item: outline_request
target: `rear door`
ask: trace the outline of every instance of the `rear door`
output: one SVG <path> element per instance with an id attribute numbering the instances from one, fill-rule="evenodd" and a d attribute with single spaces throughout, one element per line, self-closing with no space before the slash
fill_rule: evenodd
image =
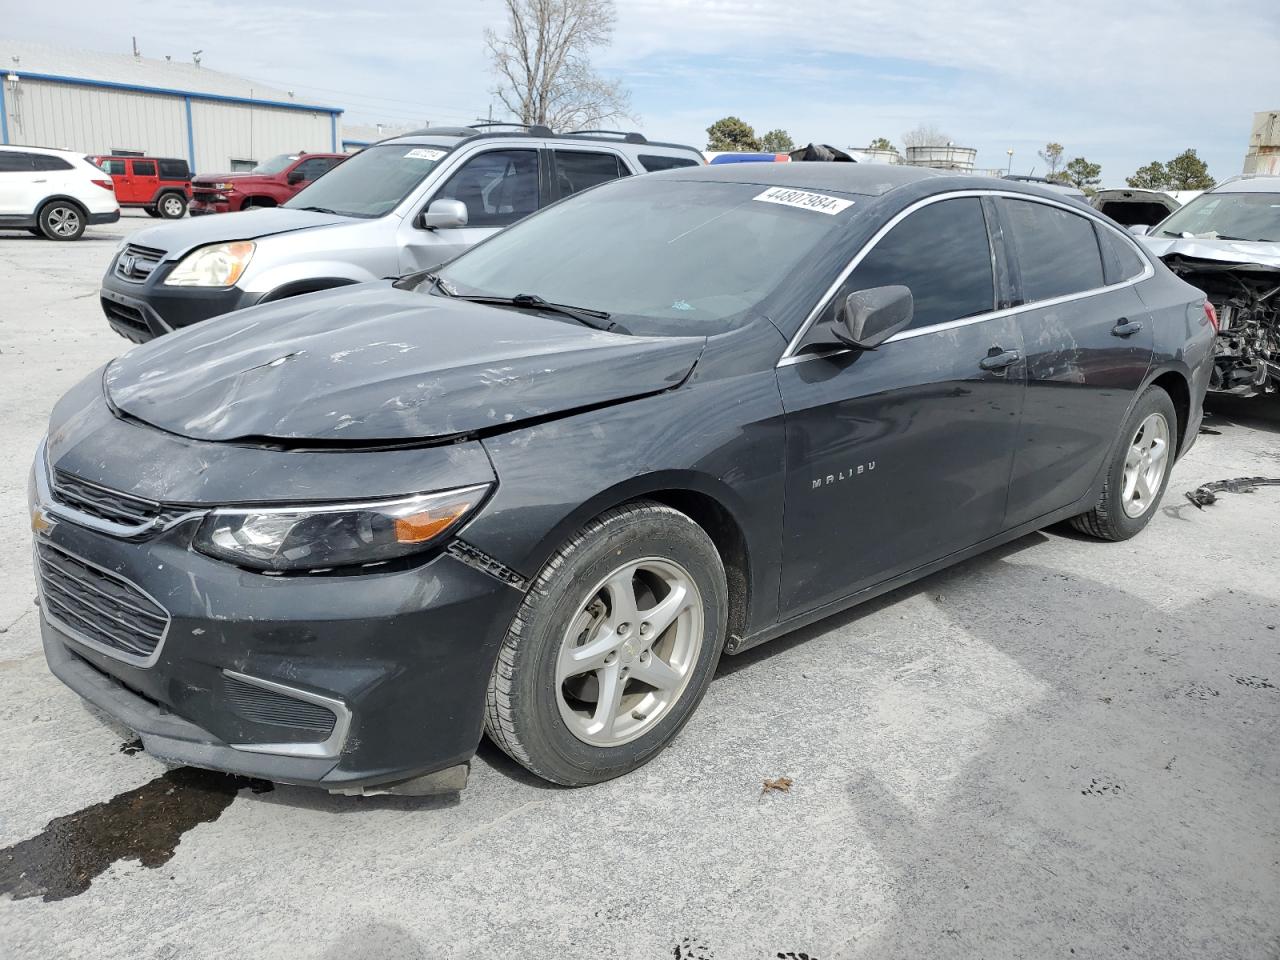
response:
<path id="1" fill-rule="evenodd" d="M 287 182 L 294 190 L 300 190 L 325 173 L 339 162 L 340 158 L 324 157 L 310 157 L 296 164 L 286 177 Z"/>
<path id="2" fill-rule="evenodd" d="M 554 199 L 560 199 L 602 183 L 630 175 L 630 171 L 621 155 L 611 150 L 597 149 L 571 149 L 557 148 L 550 151 L 552 162 L 552 181 L 554 185 Z"/>
<path id="3" fill-rule="evenodd" d="M 406 220 L 400 229 L 402 275 L 437 266 L 505 227 L 534 212 L 548 200 L 539 143 L 522 143 L 519 147 L 499 147 L 481 150 L 468 156 L 427 199 L 414 217 Z M 442 199 L 458 200 L 466 206 L 469 220 L 465 226 L 427 230 L 417 225 L 418 216 L 434 201 Z"/>
<path id="4" fill-rule="evenodd" d="M 0 150 L 0 216 L 7 217 L 15 216 L 30 217 L 34 212 L 34 207 L 39 198 L 32 196 L 36 186 L 33 182 L 39 175 L 35 172 L 31 154 L 13 150 Z"/>
<path id="5" fill-rule="evenodd" d="M 981 201 L 976 195 L 927 200 L 875 241 L 822 312 L 794 354 L 780 361 L 777 374 L 786 415 L 786 488 L 781 606 L 785 617 L 811 610 L 996 535 L 1001 530 L 1024 384 L 1017 320 L 997 310 L 997 262 Z M 874 350 L 805 353 L 805 342 L 834 317 L 835 304 L 855 290 L 895 284 L 910 287 L 916 305 L 912 326 Z"/>
<path id="6" fill-rule="evenodd" d="M 1026 353 L 1027 391 L 1010 488 L 1009 526 L 1030 521 L 1075 502 L 1088 492 L 1117 436 L 1135 393 L 1144 380 L 1152 359 L 1153 331 L 1151 319 L 1130 278 L 1108 278 L 1093 219 L 1047 200 L 1000 197 L 996 207 L 1009 245 L 1016 305 L 1025 305 L 1016 315 Z"/>
<path id="7" fill-rule="evenodd" d="M 159 181 L 157 163 L 152 159 L 129 159 L 130 172 L 127 178 L 127 196 L 118 196 L 117 199 L 122 202 L 149 204 L 154 200 L 159 188 Z"/>

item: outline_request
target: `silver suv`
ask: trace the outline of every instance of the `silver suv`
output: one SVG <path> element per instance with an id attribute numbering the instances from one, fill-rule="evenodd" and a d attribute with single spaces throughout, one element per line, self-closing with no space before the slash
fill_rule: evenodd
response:
<path id="1" fill-rule="evenodd" d="M 113 329 L 137 343 L 208 318 L 254 304 L 343 285 L 405 275 L 435 267 L 524 216 L 573 193 L 616 178 L 705 162 L 695 147 L 649 141 L 638 133 L 592 131 L 561 135 L 539 126 L 511 131 L 486 126 L 432 129 L 375 143 L 328 172 L 278 208 L 258 209 L 161 225 L 137 231 L 122 243 L 103 277 L 100 302 Z"/>

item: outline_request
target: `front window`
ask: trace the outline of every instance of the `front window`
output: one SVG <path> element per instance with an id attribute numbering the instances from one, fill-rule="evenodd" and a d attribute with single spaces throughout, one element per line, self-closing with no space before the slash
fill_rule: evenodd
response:
<path id="1" fill-rule="evenodd" d="M 373 145 L 343 161 L 301 191 L 283 205 L 287 208 L 316 210 L 350 217 L 371 218 L 381 217 L 396 208 L 424 179 L 448 153 L 447 148 L 399 143 Z"/>
<path id="2" fill-rule="evenodd" d="M 300 155 L 281 154 L 256 164 L 249 172 L 256 174 L 270 175 L 282 172 L 298 159 Z"/>
<path id="3" fill-rule="evenodd" d="M 774 309 L 767 301 L 804 265 L 839 240 L 856 208 L 851 198 L 742 183 L 645 179 L 622 179 L 552 207 L 473 248 L 439 272 L 443 289 L 460 295 L 509 297 L 531 293 L 552 302 L 605 312 L 636 334 L 708 335 L 722 332 Z"/>
<path id="4" fill-rule="evenodd" d="M 1280 242 L 1280 193 L 1251 192 L 1247 193 L 1212 193 L 1202 194 L 1168 217 L 1152 232 L 1152 236 L 1261 242 Z"/>

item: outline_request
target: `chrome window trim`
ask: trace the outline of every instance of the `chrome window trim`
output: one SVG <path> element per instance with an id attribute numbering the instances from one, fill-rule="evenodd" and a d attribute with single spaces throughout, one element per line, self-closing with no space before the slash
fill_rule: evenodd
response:
<path id="1" fill-rule="evenodd" d="M 1053 298 L 1001 309 L 938 324 L 903 331 L 887 339 L 888 344 L 929 334 L 1087 298 L 1137 284 L 1154 276 L 1154 268 L 1145 251 L 1128 235 L 1105 222 L 1100 215 L 1050 198 L 1004 190 L 967 189 L 931 195 L 906 207 L 888 221 L 863 245 L 821 297 L 790 341 L 775 366 L 779 368 L 815 359 L 834 356 L 852 352 L 853 348 L 845 347 L 799 354 L 795 353 L 807 333 L 853 271 L 886 234 L 914 212 L 928 205 L 950 199 L 973 197 L 997 197 L 1028 201 L 1062 209 L 1099 225 L 1124 239 L 1139 255 L 1144 265 L 1143 272 L 1120 282 Z"/>
<path id="2" fill-rule="evenodd" d="M 352 713 L 345 703 L 337 698 L 321 695 L 273 681 L 230 670 L 224 668 L 223 675 L 260 688 L 329 709 L 335 716 L 334 728 L 326 740 L 318 743 L 234 743 L 228 745 L 233 749 L 246 752 L 308 758 L 333 759 L 340 755 L 344 745 L 351 725 Z"/>
<path id="3" fill-rule="evenodd" d="M 37 575 L 36 584 L 42 613 L 47 621 L 72 640 L 88 648 L 125 663 L 142 668 L 149 668 L 158 661 L 172 625 L 172 616 L 166 607 L 147 591 L 130 579 L 123 576 L 45 539 L 41 539 L 33 545 Z M 148 657 L 140 657 L 101 643 L 87 636 L 51 611 L 49 601 L 44 595 L 41 583 L 43 576 L 38 547 L 41 545 L 56 551 L 82 564 L 95 568 L 110 578 L 127 584 L 152 602 L 165 613 L 166 623 L 153 651 Z"/>

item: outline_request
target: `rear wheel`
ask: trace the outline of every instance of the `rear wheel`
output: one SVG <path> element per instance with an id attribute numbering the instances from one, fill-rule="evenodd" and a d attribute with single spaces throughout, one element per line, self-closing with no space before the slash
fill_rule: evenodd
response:
<path id="1" fill-rule="evenodd" d="M 75 240 L 80 238 L 85 230 L 86 220 L 84 213 L 78 206 L 67 201 L 56 200 L 51 201 L 41 208 L 37 218 L 40 231 L 47 239 L 60 241 Z"/>
<path id="2" fill-rule="evenodd" d="M 723 566 L 712 540 L 691 518 L 665 505 L 644 501 L 607 511 L 574 536 L 546 563 L 514 618 L 493 671 L 487 692 L 486 731 L 498 746 L 540 778 L 575 787 L 603 781 L 637 769 L 667 745 L 692 714 L 710 682 L 723 645 L 728 593 Z"/>
<path id="3" fill-rule="evenodd" d="M 1153 385 L 1143 393 L 1122 427 L 1120 442 L 1114 454 L 1098 501 L 1090 511 L 1072 519 L 1072 525 L 1078 530 L 1096 538 L 1115 541 L 1127 539 L 1141 531 L 1150 520 L 1166 488 L 1177 445 L 1177 416 L 1172 401 L 1163 389 Z"/>
<path id="4" fill-rule="evenodd" d="M 161 197 L 157 205 L 159 216 L 166 219 L 179 219 L 186 213 L 187 201 L 185 197 L 176 193 L 167 193 Z"/>

